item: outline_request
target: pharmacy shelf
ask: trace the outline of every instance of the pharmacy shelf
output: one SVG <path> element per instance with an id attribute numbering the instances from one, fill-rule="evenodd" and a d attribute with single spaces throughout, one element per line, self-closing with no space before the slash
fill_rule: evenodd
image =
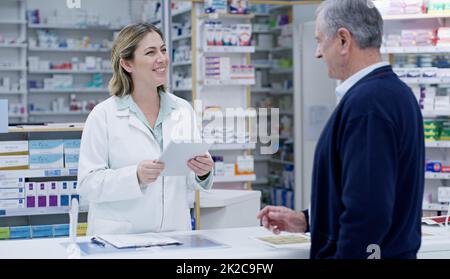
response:
<path id="1" fill-rule="evenodd" d="M 272 51 L 272 48 L 271 48 L 256 46 L 255 48 L 255 52 L 268 52 Z"/>
<path id="2" fill-rule="evenodd" d="M 253 46 L 205 46 L 202 50 L 206 53 L 251 53 L 255 52 L 255 47 Z"/>
<path id="3" fill-rule="evenodd" d="M 111 50 L 111 48 L 77 48 L 51 47 L 29 47 L 29 51 L 51 52 L 55 51 L 56 52 L 110 52 Z"/>
<path id="4" fill-rule="evenodd" d="M 27 44 L 23 43 L 11 43 L 5 44 L 7 43 L 2 43 L 1 45 L 0 43 L 0 48 L 23 48 L 27 47 Z"/>
<path id="5" fill-rule="evenodd" d="M 183 35 L 175 37 L 172 38 L 172 42 L 183 40 L 187 39 L 191 39 L 192 35 L 190 34 L 186 34 L 188 35 Z"/>
<path id="6" fill-rule="evenodd" d="M 8 117 L 11 118 L 18 118 L 27 117 L 27 115 L 25 114 L 8 114 Z"/>
<path id="7" fill-rule="evenodd" d="M 267 64 L 253 64 L 254 68 L 257 69 L 268 69 L 272 68 L 272 66 Z"/>
<path id="8" fill-rule="evenodd" d="M 252 174 L 254 175 L 244 175 L 226 176 L 214 176 L 214 182 L 217 183 L 236 182 L 243 182 L 252 181 L 256 180 L 256 175 Z"/>
<path id="9" fill-rule="evenodd" d="M 81 132 L 83 131 L 84 123 L 48 123 L 45 125 L 31 125 L 11 126 L 7 129 L 9 133 L 17 133 L 40 132 Z M 32 170 L 35 171 L 37 170 Z"/>
<path id="10" fill-rule="evenodd" d="M 202 14 L 199 16 L 200 18 L 215 19 L 250 19 L 254 18 L 254 15 L 252 14 L 233 14 L 225 13 L 227 14 L 217 13 L 211 13 L 209 14 Z"/>
<path id="11" fill-rule="evenodd" d="M 251 183 L 254 185 L 264 185 L 269 184 L 269 181 L 267 177 L 259 177 L 253 182 Z"/>
<path id="12" fill-rule="evenodd" d="M 283 160 L 274 159 L 270 159 L 269 162 L 275 164 L 291 165 L 294 165 L 294 162 Z"/>
<path id="13" fill-rule="evenodd" d="M 46 177 L 50 177 L 73 176 L 77 176 L 78 169 L 73 169 L 63 168 L 61 169 L 37 169 L 15 170 L 0 170 L 0 179 L 15 178 L 27 178 Z"/>
<path id="14" fill-rule="evenodd" d="M 291 89 L 274 89 L 269 87 L 265 88 L 264 87 L 262 88 L 252 88 L 251 91 L 252 93 L 261 94 L 280 95 L 288 95 L 293 94 L 293 90 Z"/>
<path id="15" fill-rule="evenodd" d="M 24 67 L 17 66 L 15 67 L 0 67 L 0 71 L 24 71 L 28 68 Z"/>
<path id="16" fill-rule="evenodd" d="M 172 18 L 175 17 L 188 13 L 189 13 L 193 10 L 190 7 L 188 8 L 184 8 L 176 11 L 172 11 Z"/>
<path id="17" fill-rule="evenodd" d="M 435 141 L 431 142 L 425 142 L 425 146 L 428 148 L 450 148 L 450 141 Z"/>
<path id="18" fill-rule="evenodd" d="M 423 117 L 428 118 L 445 117 L 450 117 L 450 110 L 422 110 L 422 113 Z"/>
<path id="19" fill-rule="evenodd" d="M 35 29 L 56 29 L 83 30 L 109 30 L 113 31 L 115 30 L 119 30 L 123 28 L 123 26 L 100 26 L 102 25 L 96 26 L 80 26 L 76 25 L 58 24 L 28 24 L 28 28 Z"/>
<path id="20" fill-rule="evenodd" d="M 109 93 L 109 92 L 108 88 L 65 88 L 63 89 L 29 89 L 29 92 L 32 93 L 36 94 L 41 93 Z"/>
<path id="21" fill-rule="evenodd" d="M 382 15 L 384 21 L 392 20 L 407 20 L 426 19 L 435 19 L 450 18 L 450 14 L 441 14 L 438 13 L 434 14 L 413 14 L 393 15 Z"/>
<path id="22" fill-rule="evenodd" d="M 68 214 L 70 210 L 69 206 L 66 207 L 56 207 L 34 208 L 12 209 L 0 209 L 0 218 L 11 217 L 20 216 L 43 215 L 67 214 Z M 80 213 L 84 213 L 88 212 L 88 207 L 86 206 L 87 207 L 80 206 L 79 211 Z"/>
<path id="23" fill-rule="evenodd" d="M 26 24 L 26 20 L 10 19 L 12 20 L 0 20 L 0 24 Z"/>
<path id="24" fill-rule="evenodd" d="M 22 95 L 26 94 L 26 91 L 0 91 L 0 95 Z"/>
<path id="25" fill-rule="evenodd" d="M 39 111 L 33 111 L 28 114 L 31 116 L 78 116 L 87 115 L 91 112 L 81 111 Z"/>
<path id="26" fill-rule="evenodd" d="M 272 89 L 273 88 L 267 87 L 260 87 L 258 88 L 252 87 L 251 90 L 252 93 L 270 93 Z"/>
<path id="27" fill-rule="evenodd" d="M 255 84 L 255 80 L 253 79 L 244 79 L 226 80 L 219 80 L 207 79 L 205 80 L 199 82 L 201 82 L 205 85 L 251 85 Z"/>
<path id="28" fill-rule="evenodd" d="M 175 88 L 171 90 L 173 91 L 171 92 L 179 92 L 188 91 L 192 91 L 192 88 Z"/>
<path id="29" fill-rule="evenodd" d="M 270 29 L 272 32 L 278 32 L 282 30 L 284 28 L 290 28 L 291 24 L 287 24 L 285 25 L 277 26 Z"/>
<path id="30" fill-rule="evenodd" d="M 172 66 L 175 67 L 186 66 L 190 66 L 192 65 L 192 61 L 185 61 L 183 62 L 176 62 L 172 63 Z"/>
<path id="31" fill-rule="evenodd" d="M 30 70 L 29 73 L 32 74 L 59 74 L 63 73 L 72 74 L 92 74 L 99 73 L 112 74 L 112 70 Z"/>
<path id="32" fill-rule="evenodd" d="M 285 69 L 282 68 L 278 69 L 274 69 L 270 70 L 270 74 L 293 74 L 293 69 L 291 68 L 287 69 L 287 68 Z"/>
<path id="33" fill-rule="evenodd" d="M 214 144 L 208 149 L 211 150 L 241 150 L 254 149 L 256 148 L 256 144 L 254 143 L 248 143 L 242 144 L 236 143 L 234 144 Z"/>
<path id="34" fill-rule="evenodd" d="M 291 51 L 294 49 L 291 47 L 278 47 L 271 49 L 270 52 L 275 53 L 282 52 Z"/>
<path id="35" fill-rule="evenodd" d="M 272 15 L 269 13 L 253 13 L 254 17 L 269 17 Z"/>
<path id="36" fill-rule="evenodd" d="M 273 6 L 269 7 L 269 12 L 272 13 L 276 11 L 278 11 L 288 9 L 292 6 L 288 5 L 271 5 Z"/>
<path id="37" fill-rule="evenodd" d="M 429 172 L 425 172 L 425 178 L 428 179 L 450 179 L 450 173 L 439 173 Z"/>
<path id="38" fill-rule="evenodd" d="M 271 160 L 271 157 L 267 155 L 263 155 L 261 156 L 254 156 L 254 162 L 267 162 Z"/>
<path id="39" fill-rule="evenodd" d="M 422 210 L 433 211 L 447 211 L 448 207 L 449 206 L 445 204 L 433 203 L 423 203 L 422 208 Z"/>
<path id="40" fill-rule="evenodd" d="M 252 30 L 252 34 L 270 34 L 273 32 L 269 29 L 265 30 Z"/>
<path id="41" fill-rule="evenodd" d="M 401 78 L 401 80 L 407 84 L 449 84 L 450 82 L 450 78 L 446 77 L 442 78 Z"/>
<path id="42" fill-rule="evenodd" d="M 184 14 L 189 13 L 190 13 L 192 9 L 190 8 L 185 8 L 177 11 L 172 11 L 172 15 L 171 13 L 172 18 L 177 17 Z M 161 21 L 161 17 L 159 14 L 159 16 L 149 20 L 152 24 L 156 24 L 160 22 Z"/>
<path id="43" fill-rule="evenodd" d="M 425 47 L 382 47 L 381 49 L 381 53 L 386 54 L 407 54 L 436 53 L 446 53 L 450 52 L 450 46 L 429 46 Z"/>

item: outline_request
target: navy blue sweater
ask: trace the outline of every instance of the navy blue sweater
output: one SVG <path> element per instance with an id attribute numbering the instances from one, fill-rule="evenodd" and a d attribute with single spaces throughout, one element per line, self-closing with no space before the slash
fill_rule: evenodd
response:
<path id="1" fill-rule="evenodd" d="M 424 139 L 423 121 L 418 103 L 410 89 L 395 74 L 390 66 L 385 66 L 375 70 L 356 83 L 345 95 L 330 117 L 319 139 L 315 153 L 312 182 L 311 221 L 309 227 L 311 234 L 311 258 L 367 258 L 373 250 L 367 251 L 367 247 L 372 244 L 379 245 L 382 258 L 415 258 L 421 242 L 421 216 L 424 182 Z"/>

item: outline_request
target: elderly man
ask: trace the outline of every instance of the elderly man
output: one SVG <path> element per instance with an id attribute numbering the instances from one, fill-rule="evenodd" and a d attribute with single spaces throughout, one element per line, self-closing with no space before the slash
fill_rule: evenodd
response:
<path id="1" fill-rule="evenodd" d="M 343 81 L 336 89 L 339 103 L 324 128 L 316 147 L 313 170 L 311 205 L 310 209 L 299 213 L 283 207 L 267 206 L 258 215 L 264 226 L 277 234 L 281 231 L 298 232 L 311 231 L 311 258 L 398 258 L 415 258 L 421 242 L 421 211 L 424 182 L 424 149 L 423 122 L 419 106 L 412 92 L 395 74 L 387 63 L 381 62 L 380 48 L 382 41 L 383 18 L 370 0 L 327 0 L 320 5 L 316 13 L 317 58 L 323 58 L 328 67 L 329 77 Z"/>

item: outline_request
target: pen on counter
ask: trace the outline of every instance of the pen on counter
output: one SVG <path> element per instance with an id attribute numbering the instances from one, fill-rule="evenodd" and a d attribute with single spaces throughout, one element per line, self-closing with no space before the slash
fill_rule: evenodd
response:
<path id="1" fill-rule="evenodd" d="M 91 240 L 92 243 L 102 247 L 105 247 L 105 243 L 101 241 L 94 237 L 92 237 Z"/>

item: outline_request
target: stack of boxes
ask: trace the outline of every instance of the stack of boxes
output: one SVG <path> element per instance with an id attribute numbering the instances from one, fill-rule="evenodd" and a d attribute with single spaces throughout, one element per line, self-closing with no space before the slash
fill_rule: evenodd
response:
<path id="1" fill-rule="evenodd" d="M 4 210 L 27 208 L 65 207 L 70 206 L 70 200 L 74 198 L 80 199 L 77 193 L 77 181 L 73 180 L 67 180 L 61 181 L 59 175 L 60 171 L 56 171 L 42 177 L 37 178 L 33 177 L 27 177 L 27 170 L 22 173 L 18 172 L 13 176 L 0 179 L 0 213 L 4 215 Z M 0 170 L 44 169 L 56 170 L 64 168 L 71 169 L 77 169 L 79 157 L 80 140 L 78 139 L 56 140 L 5 141 L 0 141 Z"/>
<path id="2" fill-rule="evenodd" d="M 56 224 L 52 225 L 44 225 L 26 226 L 4 227 L 0 227 L 0 240 L 13 239 L 43 238 L 44 237 L 65 237 L 69 236 L 69 224 Z M 77 227 L 77 236 L 85 236 L 87 228 L 87 223 L 79 223 Z"/>
<path id="3" fill-rule="evenodd" d="M 2 141 L 0 144 L 0 170 L 16 170 L 27 169 L 29 164 L 28 153 L 28 141 Z M 24 208 L 24 200 L 25 196 L 24 185 L 24 179 L 15 177 L 9 178 L 3 177 L 0 180 L 0 209 Z"/>
<path id="4" fill-rule="evenodd" d="M 29 162 L 28 149 L 28 141 L 0 141 L 0 170 L 15 170 L 28 169 Z"/>

